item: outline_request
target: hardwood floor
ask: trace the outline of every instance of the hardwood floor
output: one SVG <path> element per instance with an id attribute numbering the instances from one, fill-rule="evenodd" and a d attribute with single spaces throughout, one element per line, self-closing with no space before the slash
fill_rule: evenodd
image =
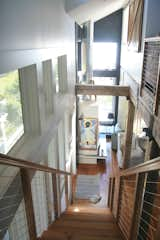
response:
<path id="1" fill-rule="evenodd" d="M 77 168 L 77 175 L 81 174 L 86 175 L 93 175 L 100 174 L 100 192 L 101 200 L 97 203 L 95 204 L 88 201 L 90 200 L 83 200 L 77 199 L 76 198 L 75 203 L 82 203 L 80 204 L 86 203 L 90 204 L 93 207 L 97 207 L 106 208 L 107 206 L 107 188 L 108 182 L 107 184 L 106 169 L 106 164 L 105 159 L 104 161 L 100 161 L 96 164 L 98 165 L 92 164 L 79 164 Z M 76 177 L 75 180 L 76 181 Z M 76 186 L 76 182 L 75 183 Z"/>
<path id="2" fill-rule="evenodd" d="M 96 204 L 92 204 L 92 207 L 97 207 L 106 208 L 107 206 L 108 197 L 108 193 L 109 179 L 110 175 L 114 174 L 118 175 L 119 174 L 119 170 L 116 158 L 116 154 L 111 150 L 111 143 L 110 141 L 106 141 L 106 151 L 107 155 L 105 160 L 101 161 L 103 160 L 98 161 L 97 164 L 79 164 L 77 167 L 77 176 L 78 174 L 89 175 L 100 174 L 100 191 L 101 201 Z M 88 202 L 85 200 L 76 200 L 77 203 Z M 75 187 L 76 185 L 76 177 L 75 179 Z"/>

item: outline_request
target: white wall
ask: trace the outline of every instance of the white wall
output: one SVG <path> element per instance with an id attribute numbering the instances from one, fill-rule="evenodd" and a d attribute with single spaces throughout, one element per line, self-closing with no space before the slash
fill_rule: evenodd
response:
<path id="1" fill-rule="evenodd" d="M 0 4 L 0 73 L 4 73 L 19 68 L 33 64 L 36 64 L 37 72 L 37 79 L 39 102 L 41 130 L 40 136 L 32 141 L 32 144 L 29 144 L 25 151 L 22 153 L 21 149 L 16 149 L 13 155 L 17 155 L 20 157 L 29 158 L 35 155 L 33 152 L 41 145 L 43 146 L 37 155 L 41 156 L 39 160 L 38 157 L 34 157 L 34 160 L 41 161 L 48 151 L 48 146 L 53 137 L 55 129 L 56 131 L 59 120 L 64 118 L 64 109 L 68 108 L 71 100 L 71 98 L 74 105 L 74 99 L 75 67 L 75 45 L 74 41 L 75 37 L 74 28 L 74 21 L 65 13 L 63 0 L 34 0 L 36 1 L 15 0 L 11 1 L 7 0 L 2 0 Z M 47 121 L 44 109 L 45 106 L 44 101 L 43 80 L 42 63 L 41 61 L 52 58 L 52 59 L 65 54 L 67 55 L 67 70 L 68 90 L 65 97 L 57 95 L 54 95 L 54 112 L 50 118 L 50 121 Z M 31 74 L 28 74 L 28 79 L 32 77 Z M 70 106 L 71 112 L 73 107 L 71 103 Z M 52 131 L 48 132 L 50 128 Z M 25 80 L 27 82 L 27 76 Z"/>
<path id="2" fill-rule="evenodd" d="M 11 1 L 7 0 L 2 0 L 0 4 L 0 73 L 4 73 L 27 65 L 32 64 L 45 59 L 48 59 L 54 56 L 62 55 L 67 53 L 69 67 L 68 69 L 68 73 L 73 82 L 74 79 L 74 37 L 75 39 L 74 30 L 74 21 L 65 13 L 63 0 L 33 0 L 35 1 L 30 0 L 24 1 L 26 0 L 15 0 Z"/>
<path id="3" fill-rule="evenodd" d="M 57 158 L 59 153 L 55 151 L 55 145 L 53 147 L 55 136 L 58 136 L 58 126 L 60 122 L 64 120 L 64 114 L 67 108 L 68 114 L 73 114 L 75 111 L 75 97 L 74 93 L 75 75 L 75 23 L 66 13 L 64 9 L 64 0 L 12 0 L 0 0 L 0 74 L 8 72 L 16 69 L 23 68 L 24 78 L 24 86 L 29 87 L 28 79 L 32 82 L 33 72 L 28 71 L 24 71 L 24 67 L 34 64 L 36 73 L 35 74 L 36 87 L 35 92 L 37 100 L 36 110 L 38 119 L 34 120 L 33 129 L 37 122 L 39 127 L 36 132 L 27 130 L 27 133 L 24 139 L 19 142 L 9 153 L 10 155 L 35 162 L 50 161 L 52 166 L 58 167 Z M 58 56 L 67 55 L 67 64 L 66 68 L 67 74 L 65 81 L 68 81 L 68 87 L 66 93 L 56 93 L 53 86 L 53 92 L 49 91 L 53 96 L 53 112 L 46 115 L 45 91 L 44 86 L 45 74 L 43 74 L 43 66 L 42 61 L 49 59 L 52 59 L 53 64 L 52 66 L 53 76 L 52 80 L 55 84 L 55 69 L 54 60 L 58 57 Z M 32 104 L 32 100 L 26 102 L 30 109 L 34 111 Z M 75 144 L 73 144 L 74 148 L 72 150 L 75 156 Z M 75 157 L 72 161 L 76 161 Z M 27 90 L 24 87 L 24 92 Z M 30 89 L 33 87 L 32 83 Z"/>

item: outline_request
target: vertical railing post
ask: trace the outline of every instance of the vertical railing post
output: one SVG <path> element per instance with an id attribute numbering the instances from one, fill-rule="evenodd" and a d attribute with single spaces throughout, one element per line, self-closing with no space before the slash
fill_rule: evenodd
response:
<path id="1" fill-rule="evenodd" d="M 27 222 L 28 223 L 29 237 L 30 240 L 36 240 L 37 237 L 36 232 L 36 228 L 34 212 L 32 196 L 31 185 L 31 179 L 30 181 L 29 171 L 25 169 L 22 169 L 20 170 L 21 174 L 22 186 L 24 199 L 26 212 Z"/>
<path id="2" fill-rule="evenodd" d="M 59 209 L 58 196 L 57 181 L 57 177 L 55 173 L 53 174 L 52 175 L 52 186 L 53 192 L 54 206 L 55 219 L 57 219 L 58 218 L 60 214 L 59 213 Z"/>
<path id="3" fill-rule="evenodd" d="M 122 178 L 120 175 L 119 179 L 118 192 L 117 206 L 116 213 L 116 220 L 117 224 L 119 220 L 119 215 L 120 205 L 120 201 L 122 188 L 121 183 L 122 185 Z"/>
<path id="4" fill-rule="evenodd" d="M 111 196 L 111 212 L 113 209 L 113 203 L 114 199 L 115 185 L 115 178 L 116 177 L 112 178 L 112 183 Z"/>
<path id="5" fill-rule="evenodd" d="M 109 179 L 109 185 L 108 200 L 108 206 L 112 212 L 113 207 L 114 195 L 115 180 L 115 178 L 114 177 L 113 177 Z"/>
<path id="6" fill-rule="evenodd" d="M 73 175 L 72 173 L 71 178 L 71 195 L 72 195 L 71 199 L 71 203 L 73 204 L 75 200 L 75 196 L 76 186 L 76 175 Z"/>
<path id="7" fill-rule="evenodd" d="M 141 173 L 136 175 L 136 184 L 134 198 L 134 203 L 132 215 L 131 222 L 130 231 L 130 235 L 129 240 L 133 240 L 137 239 L 138 230 L 140 221 L 140 217 L 142 209 L 143 203 L 143 199 L 145 188 L 145 186 L 147 175 L 146 173 Z"/>
<path id="8" fill-rule="evenodd" d="M 69 204 L 68 199 L 68 175 L 65 175 L 65 197 L 66 203 L 66 207 L 67 209 Z"/>
<path id="9" fill-rule="evenodd" d="M 107 204 L 110 209 L 110 205 L 111 191 L 111 186 L 112 178 L 110 176 L 109 180 L 108 193 L 108 203 Z"/>
<path id="10" fill-rule="evenodd" d="M 60 217 L 61 213 L 61 181 L 62 179 L 60 174 L 58 174 L 57 177 L 57 188 L 58 192 L 57 190 L 58 202 L 58 217 Z"/>

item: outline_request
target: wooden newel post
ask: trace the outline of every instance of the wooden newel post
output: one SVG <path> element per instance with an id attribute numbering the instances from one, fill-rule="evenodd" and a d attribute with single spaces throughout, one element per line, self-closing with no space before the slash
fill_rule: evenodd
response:
<path id="1" fill-rule="evenodd" d="M 120 206 L 121 208 L 120 203 L 122 202 L 120 202 L 122 191 L 122 177 L 119 178 L 118 187 L 118 196 L 117 201 L 116 216 L 116 222 L 119 223 L 119 216 Z"/>
<path id="2" fill-rule="evenodd" d="M 65 175 L 65 195 L 66 203 L 66 207 L 67 209 L 69 204 L 68 199 L 68 175 Z"/>
<path id="3" fill-rule="evenodd" d="M 53 192 L 54 206 L 55 219 L 57 219 L 59 216 L 59 205 L 58 201 L 57 186 L 57 178 L 56 174 L 52 174 L 52 186 Z"/>
<path id="4" fill-rule="evenodd" d="M 109 181 L 108 194 L 108 200 L 107 204 L 110 209 L 111 202 L 110 204 L 111 194 L 111 186 L 112 178 L 110 176 Z"/>
<path id="5" fill-rule="evenodd" d="M 133 131 L 134 115 L 135 111 L 135 107 L 132 101 L 130 100 L 129 99 L 128 106 L 128 116 L 127 120 L 126 135 L 125 142 L 124 146 L 125 146 L 124 152 L 123 167 L 124 169 L 128 168 L 131 154 L 132 141 Z"/>
<path id="6" fill-rule="evenodd" d="M 132 215 L 131 222 L 130 231 L 130 235 L 129 239 L 132 240 L 137 239 L 138 232 L 140 220 L 141 210 L 142 212 L 143 201 L 143 197 L 145 189 L 145 185 L 147 177 L 147 174 L 145 173 L 141 173 L 136 175 L 136 183 L 134 197 L 134 203 Z"/>
<path id="7" fill-rule="evenodd" d="M 29 174 L 29 170 L 23 169 L 20 170 L 21 174 L 22 186 L 24 199 L 26 212 L 27 222 L 28 223 L 29 237 L 30 240 L 36 240 L 37 238 L 36 232 L 36 228 L 34 212 L 32 196 L 31 186 L 31 182 Z"/>

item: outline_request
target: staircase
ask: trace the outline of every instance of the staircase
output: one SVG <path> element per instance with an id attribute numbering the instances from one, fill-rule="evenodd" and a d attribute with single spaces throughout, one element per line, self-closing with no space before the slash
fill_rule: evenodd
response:
<path id="1" fill-rule="evenodd" d="M 109 209 L 91 207 L 90 205 L 86 204 L 73 204 L 68 208 L 66 212 L 62 214 L 60 218 L 53 223 L 48 229 L 48 230 L 44 232 L 40 240 L 107 240 L 118 240 L 123 239 L 112 215 Z"/>
<path id="2" fill-rule="evenodd" d="M 16 240 L 26 239 L 35 240 L 95 240 L 118 240 L 122 239 L 131 240 L 137 240 L 141 239 L 156 240 L 160 240 L 160 157 L 154 159 L 126 170 L 121 170 L 119 174 L 113 172 L 113 175 L 110 176 L 109 184 L 108 203 L 109 208 L 104 208 L 92 203 L 80 200 L 71 205 L 69 204 L 75 200 L 74 195 L 75 188 L 72 174 L 67 172 L 30 162 L 0 154 L 0 164 L 12 166 L 20 168 L 19 177 L 19 181 L 21 184 L 22 193 L 19 198 L 23 197 L 26 217 L 26 227 L 22 225 L 22 232 L 20 226 L 16 233 L 22 233 L 22 235 L 17 235 Z M 42 205 L 35 211 L 32 186 L 33 172 L 42 171 L 50 177 L 51 188 L 49 189 L 52 195 L 53 203 L 50 201 L 50 208 L 46 205 L 46 210 L 54 214 L 55 221 L 48 217 L 48 224 L 38 225 L 39 221 L 39 215 L 44 217 Z M 12 198 L 8 200 L 2 198 L 5 208 L 0 209 L 0 218 L 5 211 L 2 224 L 0 224 L 0 239 L 3 239 L 6 227 L 10 223 L 3 221 L 6 219 L 10 221 L 10 211 L 5 210 L 14 207 L 12 204 Z M 63 197 L 67 211 L 63 212 L 61 208 L 62 204 L 60 190 L 61 182 L 64 183 Z M 23 213 L 17 222 L 18 226 L 23 219 Z M 60 183 L 60 175 L 64 176 Z M 24 235 L 29 234 L 28 238 Z M 41 236 L 40 239 L 36 237 Z"/>

